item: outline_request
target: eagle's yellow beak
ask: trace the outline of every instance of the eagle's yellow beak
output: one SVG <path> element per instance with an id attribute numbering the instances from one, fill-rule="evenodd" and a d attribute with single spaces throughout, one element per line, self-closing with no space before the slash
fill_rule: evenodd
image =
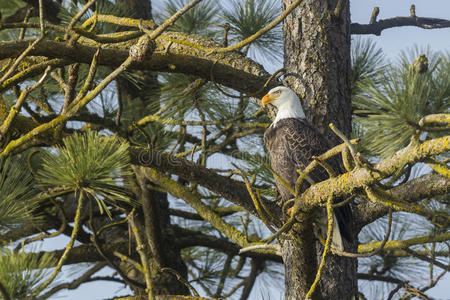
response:
<path id="1" fill-rule="evenodd" d="M 277 98 L 277 97 L 274 96 L 270 94 L 266 94 L 262 99 L 262 105 L 263 107 L 267 104 L 271 102 Z"/>

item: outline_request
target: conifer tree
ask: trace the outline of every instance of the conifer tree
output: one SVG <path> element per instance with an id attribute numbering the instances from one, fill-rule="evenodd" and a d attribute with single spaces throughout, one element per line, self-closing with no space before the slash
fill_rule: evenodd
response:
<path id="1" fill-rule="evenodd" d="M 450 27 L 449 20 L 418 17 L 412 5 L 409 16 L 377 21 L 379 9 L 375 8 L 368 24 L 350 23 L 349 0 L 316 1 L 310 0 L 249 0 L 235 1 L 191 0 L 13 0 L 0 2 L 0 299 L 53 299 L 94 282 L 100 291 L 104 281 L 117 283 L 118 290 L 101 290 L 102 298 L 167 299 L 265 299 L 285 294 L 285 299 L 428 299 L 427 291 L 438 284 L 448 270 L 449 210 L 450 55 L 427 48 L 407 49 L 395 63 L 388 63 L 380 46 L 368 38 L 350 39 L 351 35 L 383 34 L 383 30 L 405 25 L 431 29 Z M 302 194 L 293 196 L 292 205 L 302 209 L 293 211 L 280 203 L 261 137 L 274 116 L 275 108 L 261 109 L 260 98 L 270 89 L 281 84 L 291 87 L 300 97 L 309 120 L 336 146 L 300 173 L 307 174 L 315 168 L 326 168 L 327 156 L 340 156 L 347 173 L 312 185 Z M 348 198 L 354 215 L 354 243 L 347 245 L 344 252 L 324 246 L 329 235 L 297 236 L 296 232 L 314 231 L 314 221 L 304 216 L 331 206 L 338 197 Z M 304 265 L 303 256 L 317 257 L 316 265 Z M 303 239 L 312 239 L 316 249 L 305 249 Z M 54 237 L 64 237 L 64 245 L 54 246 Z"/>

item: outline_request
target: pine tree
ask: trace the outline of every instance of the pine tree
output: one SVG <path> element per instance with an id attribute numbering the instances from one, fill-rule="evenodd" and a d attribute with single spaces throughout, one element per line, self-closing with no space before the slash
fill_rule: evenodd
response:
<path id="1" fill-rule="evenodd" d="M 17 0 L 0 3 L 0 239 L 0 297 L 4 299 L 49 299 L 90 282 L 117 281 L 120 291 L 102 291 L 103 298 L 133 296 L 137 299 L 207 299 L 269 299 L 284 293 L 286 299 L 421 298 L 440 281 L 448 269 L 449 188 L 450 54 L 419 48 L 406 51 L 395 64 L 388 64 L 380 47 L 369 39 L 349 40 L 352 34 L 381 34 L 384 29 L 407 25 L 433 28 L 448 27 L 449 20 L 416 17 L 414 6 L 409 17 L 378 22 L 376 8 L 369 24 L 350 23 L 349 0 L 317 1 L 270 0 L 217 1 L 155 0 L 40 1 Z M 309 120 L 337 146 L 334 154 L 340 156 L 348 173 L 311 186 L 301 195 L 293 195 L 294 206 L 303 205 L 294 217 L 279 202 L 261 136 L 275 114 L 273 106 L 263 111 L 259 100 L 270 88 L 283 84 L 298 93 Z M 296 232 L 314 232 L 313 211 L 330 207 L 329 197 L 348 197 L 354 216 L 354 242 L 343 252 L 322 247 L 327 237 Z M 63 250 L 54 250 L 51 237 L 67 237 Z M 267 72 L 258 62 L 284 65 L 282 70 Z M 336 134 L 327 125 L 331 123 L 343 132 Z M 323 167 L 314 161 L 310 167 Z"/>

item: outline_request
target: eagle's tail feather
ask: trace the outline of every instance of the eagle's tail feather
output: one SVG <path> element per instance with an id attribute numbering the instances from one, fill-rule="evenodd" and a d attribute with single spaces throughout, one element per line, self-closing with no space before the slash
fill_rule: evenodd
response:
<path id="1" fill-rule="evenodd" d="M 344 251 L 344 246 L 342 237 L 337 219 L 335 214 L 333 214 L 334 221 L 333 224 L 333 231 L 332 242 L 332 246 L 338 250 L 343 251 Z"/>
<path id="2" fill-rule="evenodd" d="M 342 251 L 344 251 L 344 247 L 343 240 L 340 230 L 338 221 L 336 216 L 333 212 L 334 223 L 333 221 L 333 226 L 332 241 L 331 246 L 336 249 Z M 325 238 L 326 238 L 327 230 L 328 227 L 326 214 L 320 221 L 319 226 L 319 231 L 321 231 L 315 234 L 320 234 Z"/>

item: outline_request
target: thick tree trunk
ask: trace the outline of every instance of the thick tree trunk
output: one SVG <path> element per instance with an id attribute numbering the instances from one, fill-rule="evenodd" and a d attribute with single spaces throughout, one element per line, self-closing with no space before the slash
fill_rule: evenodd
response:
<path id="1" fill-rule="evenodd" d="M 313 234 L 312 221 L 308 214 L 301 214 L 298 219 L 302 220 L 301 224 L 296 224 L 291 231 L 288 238 L 282 242 L 282 255 L 285 268 L 285 300 L 304 299 L 310 287 L 313 283 L 317 269 L 316 252 L 315 238 Z M 315 298 L 320 298 L 320 286 L 314 295 Z"/>
<path id="2" fill-rule="evenodd" d="M 303 106 L 310 121 L 334 143 L 340 143 L 339 139 L 329 130 L 328 125 L 331 121 L 347 135 L 351 133 L 351 118 L 350 85 L 349 77 L 350 71 L 350 23 L 349 0 L 342 0 L 342 9 L 339 18 L 333 14 L 338 0 L 319 1 L 311 0 L 305 0 L 286 18 L 283 25 L 284 45 L 284 66 L 287 72 L 293 75 L 287 78 L 290 87 L 301 97 Z M 284 7 L 291 4 L 294 0 L 283 0 Z"/>
<path id="3" fill-rule="evenodd" d="M 327 0 L 329 1 L 304 0 L 285 20 L 283 27 L 285 52 L 284 57 L 285 68 L 288 74 L 287 81 L 290 87 L 300 96 L 309 121 L 328 137 L 333 145 L 341 142 L 329 129 L 328 125 L 331 121 L 349 137 L 351 131 L 350 74 L 350 24 L 349 1 Z M 302 232 L 308 232 L 306 229 L 295 232 L 297 240 L 285 240 L 283 248 L 283 257 L 285 265 L 285 292 L 286 300 L 303 299 L 314 279 L 315 271 L 311 273 L 311 265 L 307 265 L 307 258 L 313 257 L 311 251 L 315 251 L 314 255 L 319 261 L 322 250 L 322 246 L 311 247 L 311 235 L 302 236 Z M 324 271 L 318 293 L 313 296 L 314 299 L 350 299 L 357 291 L 356 273 L 357 269 L 357 260 L 340 257 L 330 254 L 327 258 L 327 263 Z M 354 243 L 345 245 L 347 251 L 355 252 L 357 236 Z M 291 4 L 294 0 L 283 0 L 283 8 Z M 312 229 L 311 223 L 305 220 L 304 228 Z M 339 1 L 342 9 L 335 9 Z M 313 269 L 319 264 L 315 261 Z"/>

